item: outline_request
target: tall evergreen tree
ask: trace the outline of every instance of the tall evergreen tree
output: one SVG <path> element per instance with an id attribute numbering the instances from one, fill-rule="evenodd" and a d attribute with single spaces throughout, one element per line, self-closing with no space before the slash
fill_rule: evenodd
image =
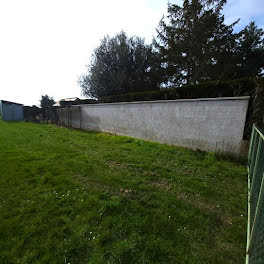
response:
<path id="1" fill-rule="evenodd" d="M 263 76 L 264 64 L 264 31 L 256 26 L 254 22 L 252 22 L 242 30 L 239 35 L 237 51 L 237 59 L 236 76 L 237 78 L 246 77 L 252 77 Z"/>
<path id="2" fill-rule="evenodd" d="M 106 36 L 101 42 L 100 46 L 94 50 L 91 61 L 86 74 L 82 75 L 79 79 L 79 83 L 82 88 L 85 95 L 92 96 L 98 98 L 105 96 L 125 93 L 158 89 L 159 76 L 155 71 L 154 66 L 156 62 L 156 56 L 154 52 L 152 52 L 152 47 L 145 44 L 143 39 L 136 37 L 128 37 L 123 31 L 112 38 Z"/>
<path id="3" fill-rule="evenodd" d="M 229 26 L 224 24 L 224 16 L 220 13 L 226 1 L 215 1 L 211 0 L 210 2 L 203 0 L 184 0 L 183 6 L 172 4 L 168 4 L 168 17 L 162 19 L 158 28 L 158 36 L 155 45 L 160 54 L 161 64 L 169 84 L 194 84 L 202 81 L 216 79 L 224 79 L 228 78 L 229 70 L 232 66 L 233 58 L 235 54 L 235 37 L 233 33 L 233 27 L 236 22 Z"/>

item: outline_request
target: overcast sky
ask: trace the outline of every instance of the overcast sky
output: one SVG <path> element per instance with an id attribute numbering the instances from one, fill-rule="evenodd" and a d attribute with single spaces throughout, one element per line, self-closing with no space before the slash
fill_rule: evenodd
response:
<path id="1" fill-rule="evenodd" d="M 39 104 L 40 94 L 47 94 L 57 100 L 68 97 L 81 97 L 81 88 L 77 85 L 78 76 L 86 70 L 85 65 L 89 64 L 91 53 L 99 44 L 104 35 L 108 34 L 112 36 L 123 29 L 130 35 L 137 35 L 144 38 L 150 43 L 162 14 L 166 14 L 167 6 L 167 0 L 100 0 L 0 0 L 0 99 L 18 102 L 26 105 Z M 224 10 L 227 24 L 238 18 L 242 18 L 236 30 L 241 29 L 254 19 L 259 27 L 264 27 L 264 0 L 229 0 Z M 182 1 L 172 0 L 171 4 Z"/>

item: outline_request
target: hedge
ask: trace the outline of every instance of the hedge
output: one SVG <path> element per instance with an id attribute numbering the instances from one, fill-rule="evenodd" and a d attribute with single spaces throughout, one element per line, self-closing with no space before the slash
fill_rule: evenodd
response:
<path id="1" fill-rule="evenodd" d="M 36 120 L 38 119 L 36 118 L 42 114 L 42 109 L 36 106 L 25 106 L 23 107 L 24 119 L 26 121 L 33 121 L 35 122 L 40 120 Z"/>
<path id="2" fill-rule="evenodd" d="M 78 99 L 74 101 L 69 101 L 61 100 L 60 102 L 60 106 L 63 107 L 76 105 L 85 104 L 93 104 L 97 103 L 97 101 L 93 99 Z"/>
<path id="3" fill-rule="evenodd" d="M 255 79 L 236 79 L 238 80 L 226 81 L 222 81 L 206 82 L 194 85 L 184 85 L 180 87 L 171 88 L 158 91 L 151 91 L 132 93 L 123 94 L 103 97 L 99 99 L 99 103 L 129 102 L 134 101 L 143 101 L 162 100 L 185 99 L 205 98 L 226 97 L 242 96 L 247 95 L 251 96 L 254 95 L 256 84 Z"/>

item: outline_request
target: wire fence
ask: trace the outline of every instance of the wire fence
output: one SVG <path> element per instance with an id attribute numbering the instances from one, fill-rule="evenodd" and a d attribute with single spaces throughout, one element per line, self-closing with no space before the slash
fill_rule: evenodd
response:
<path id="1" fill-rule="evenodd" d="M 264 133 L 255 125 L 253 125 L 252 133 L 251 136 L 249 153 L 248 158 L 248 222 L 247 239 L 246 264 L 264 264 Z"/>

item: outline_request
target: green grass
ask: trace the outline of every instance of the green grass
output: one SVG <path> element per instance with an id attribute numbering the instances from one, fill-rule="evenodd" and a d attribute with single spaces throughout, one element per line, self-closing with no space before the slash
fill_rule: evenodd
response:
<path id="1" fill-rule="evenodd" d="M 243 263 L 245 256 L 246 232 L 247 179 L 245 165 L 222 160 L 211 153 L 200 152 L 103 133 L 94 133 L 68 129 L 50 125 L 17 122 L 9 123 L 0 121 L 0 263 L 121 263 L 127 264 L 132 263 L 214 264 L 219 263 L 227 264 Z"/>

